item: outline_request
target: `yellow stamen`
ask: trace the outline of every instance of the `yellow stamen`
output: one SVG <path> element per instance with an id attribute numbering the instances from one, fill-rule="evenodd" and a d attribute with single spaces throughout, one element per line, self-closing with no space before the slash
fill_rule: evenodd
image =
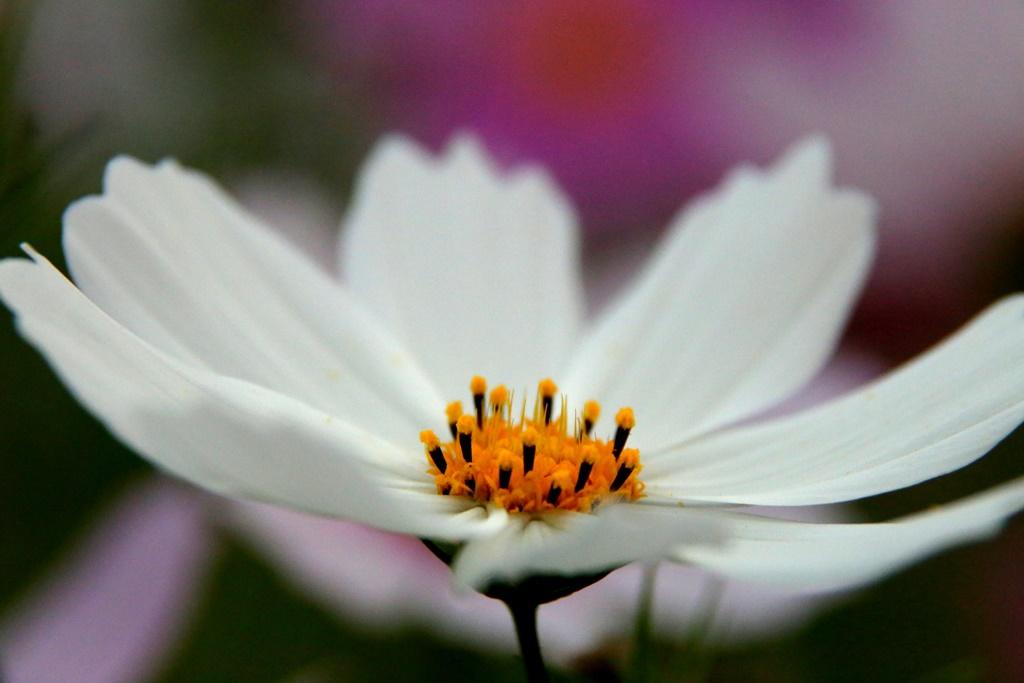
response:
<path id="1" fill-rule="evenodd" d="M 587 431 L 585 440 L 566 419 L 566 397 L 561 400 L 561 417 L 552 420 L 553 397 L 559 390 L 549 378 L 539 383 L 536 407 L 533 412 L 508 410 L 512 397 L 503 385 L 496 386 L 489 395 L 489 403 L 494 409 L 481 424 L 475 415 L 463 414 L 457 402 L 449 404 L 446 414 L 453 429 L 452 441 L 442 443 L 433 432 L 426 430 L 420 435 L 429 456 L 428 463 L 439 494 L 470 497 L 480 502 L 500 505 L 512 512 L 535 513 L 556 509 L 588 512 L 607 498 L 635 500 L 644 496 L 644 486 L 636 474 L 641 470 L 637 449 L 623 449 L 628 432 L 636 423 L 631 409 L 620 410 L 616 421 L 622 443 L 616 451 L 617 440 L 592 439 Z M 592 427 L 600 412 L 600 405 L 589 400 L 584 406 L 582 420 Z M 470 387 L 482 401 L 486 384 L 482 378 L 474 378 Z"/>
<path id="2" fill-rule="evenodd" d="M 553 397 L 557 390 L 557 386 L 550 378 L 546 378 L 539 383 L 538 388 L 538 395 L 541 401 L 541 415 L 545 426 L 551 422 L 553 406 Z"/>
<path id="3" fill-rule="evenodd" d="M 564 491 L 568 489 L 572 484 L 573 476 L 573 469 L 572 464 L 564 461 L 556 466 L 551 475 L 551 480 L 553 484 Z"/>
<path id="4" fill-rule="evenodd" d="M 597 401 L 591 400 L 584 403 L 582 422 L 579 427 L 579 439 L 581 440 L 586 437 L 589 437 L 600 414 L 600 405 Z"/>
<path id="5" fill-rule="evenodd" d="M 420 434 L 420 440 L 424 445 L 429 460 L 441 475 L 445 474 L 447 470 L 447 462 L 442 451 L 440 441 L 435 433 L 431 430 L 423 430 Z M 449 491 L 450 487 L 443 479 L 439 484 L 442 488 L 447 487 Z M 446 493 L 443 489 L 441 493 Z"/>
<path id="6" fill-rule="evenodd" d="M 456 423 L 463 413 L 462 405 L 460 401 L 452 401 L 446 408 L 446 414 L 449 424 Z"/>
<path id="7" fill-rule="evenodd" d="M 431 430 L 424 430 L 420 432 L 420 439 L 427 449 L 432 449 L 440 445 L 440 441 L 436 434 Z"/>
<path id="8" fill-rule="evenodd" d="M 499 385 L 491 391 L 489 399 L 494 412 L 499 412 L 509 400 L 509 393 L 507 389 L 504 385 Z"/>
<path id="9" fill-rule="evenodd" d="M 486 381 L 483 377 L 478 375 L 473 377 L 470 382 L 470 389 L 473 397 L 473 401 L 476 417 L 478 427 L 483 428 L 484 418 L 484 395 L 487 386 Z"/>
<path id="10" fill-rule="evenodd" d="M 621 466 L 636 468 L 639 463 L 639 451 L 636 449 L 625 449 L 622 454 L 620 461 Z"/>
<path id="11" fill-rule="evenodd" d="M 506 469 L 511 470 L 514 466 L 516 460 L 511 450 L 503 449 L 499 451 L 498 450 L 497 459 L 499 469 Z"/>
<path id="12" fill-rule="evenodd" d="M 459 417 L 457 421 L 457 431 L 461 434 L 471 434 L 474 427 L 474 418 L 467 414 L 466 414 Z"/>

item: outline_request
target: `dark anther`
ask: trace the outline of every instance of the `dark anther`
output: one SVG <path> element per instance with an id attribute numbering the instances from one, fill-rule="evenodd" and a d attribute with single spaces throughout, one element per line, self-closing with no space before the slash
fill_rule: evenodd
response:
<path id="1" fill-rule="evenodd" d="M 450 495 L 451 491 L 451 486 L 448 484 L 444 484 L 441 489 L 441 494 L 444 495 Z"/>
<path id="2" fill-rule="evenodd" d="M 470 464 L 472 461 L 472 434 L 459 432 L 458 436 L 460 448 L 465 462 Z"/>
<path id="3" fill-rule="evenodd" d="M 614 492 L 620 489 L 632 473 L 635 468 L 625 465 L 621 465 L 613 481 L 610 486 L 610 490 Z"/>
<path id="4" fill-rule="evenodd" d="M 524 474 L 533 470 L 536 450 L 536 444 L 523 444 L 523 454 Z"/>
<path id="5" fill-rule="evenodd" d="M 580 465 L 578 477 L 574 489 L 575 493 L 579 493 L 586 485 L 593 466 L 593 462 L 584 460 Z"/>
<path id="6" fill-rule="evenodd" d="M 546 499 L 549 504 L 553 505 L 557 504 L 557 502 L 562 492 L 561 488 L 554 484 L 550 489 Z"/>
<path id="7" fill-rule="evenodd" d="M 630 433 L 630 429 L 619 425 L 616 430 L 612 451 L 613 456 L 617 460 L 625 446 L 627 440 Z"/>
<path id="8" fill-rule="evenodd" d="M 476 487 L 476 483 L 474 477 L 470 477 L 465 480 L 466 487 L 467 486 L 471 493 L 475 493 Z"/>
<path id="9" fill-rule="evenodd" d="M 453 439 L 457 438 L 458 434 L 457 429 L 457 422 L 449 422 L 450 431 Z"/>
<path id="10" fill-rule="evenodd" d="M 542 408 L 544 424 L 546 425 L 550 424 L 553 406 L 553 396 L 542 396 Z"/>
<path id="11" fill-rule="evenodd" d="M 511 467 L 507 468 L 503 468 L 499 469 L 499 488 L 503 488 L 507 489 L 509 487 L 512 473 Z"/>
<path id="12" fill-rule="evenodd" d="M 436 447 L 429 451 L 429 454 L 433 462 L 442 475 L 445 473 L 447 468 L 447 464 L 441 449 L 440 447 Z"/>
<path id="13" fill-rule="evenodd" d="M 591 420 L 585 418 L 583 424 L 583 436 L 589 437 L 591 433 L 595 423 Z"/>
<path id="14" fill-rule="evenodd" d="M 478 428 L 482 429 L 484 420 L 484 393 L 478 393 L 473 395 L 473 400 L 477 418 L 477 422 Z"/>

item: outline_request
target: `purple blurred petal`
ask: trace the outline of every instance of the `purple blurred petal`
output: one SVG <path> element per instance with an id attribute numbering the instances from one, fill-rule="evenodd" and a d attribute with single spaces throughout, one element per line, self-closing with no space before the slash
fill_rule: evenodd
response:
<path id="1" fill-rule="evenodd" d="M 283 234 L 290 242 L 328 274 L 337 274 L 337 239 L 341 213 L 340 208 L 333 206 L 325 194 L 313 179 L 300 174 L 283 171 L 264 170 L 250 173 L 231 183 L 235 196 L 250 211 Z"/>
<path id="2" fill-rule="evenodd" d="M 862 309 L 874 327 L 888 330 L 887 347 L 903 341 L 907 352 L 916 351 L 961 323 L 992 296 L 986 286 L 1010 232 L 1006 209 L 1020 209 L 1020 189 L 1024 184 L 1024 88 L 1020 74 L 1024 72 L 1024 7 L 1019 3 L 968 4 L 954 1 L 913 0 L 899 3 L 877 3 L 875 12 L 881 34 L 873 47 L 848 64 L 844 76 L 825 83 L 808 81 L 799 70 L 768 62 L 758 69 L 747 69 L 732 86 L 757 116 L 759 128 L 758 156 L 765 156 L 809 129 L 826 131 L 835 145 L 839 179 L 871 192 L 882 206 L 878 261 Z"/>
<path id="3" fill-rule="evenodd" d="M 373 0 L 304 0 L 296 18 L 307 42 L 337 76 L 339 97 L 366 99 L 381 113 L 374 121 L 383 130 L 399 128 L 439 146 L 456 129 L 473 128 L 504 162 L 538 161 L 548 167 L 577 203 L 587 229 L 609 235 L 662 226 L 688 195 L 711 186 L 737 159 L 765 159 L 810 131 L 822 131 L 835 143 L 839 179 L 872 192 L 882 206 L 879 256 L 857 331 L 903 356 L 924 349 L 993 297 L 996 270 L 1009 267 L 1006 245 L 1021 239 L 1009 212 L 1021 210 L 1019 189 L 1024 183 L 1024 92 L 1019 75 L 1024 72 L 1023 7 L 1015 2 L 971 4 L 949 0 L 859 3 L 798 1 L 790 3 L 614 0 L 508 3 L 443 0 L 440 5 L 395 4 Z"/>
<path id="4" fill-rule="evenodd" d="M 959 586 L 959 602 L 966 622 L 974 625 L 992 668 L 987 673 L 993 681 L 1018 682 L 1024 680 L 1024 644 L 1020 635 L 1024 630 L 1024 584 L 1021 580 L 1021 559 L 1024 555 L 1024 524 L 1011 522 L 1004 534 L 994 542 L 980 547 L 976 551 L 979 580 L 966 582 Z"/>
<path id="5" fill-rule="evenodd" d="M 195 585 L 211 559 L 212 537 L 204 522 L 203 497 L 161 478 L 134 487 L 124 495 L 42 585 L 37 586 L 0 630 L 0 649 L 5 676 L 15 683 L 70 681 L 78 683 L 127 683 L 145 679 L 154 673 L 183 630 L 192 607 Z"/>
<path id="6" fill-rule="evenodd" d="M 848 345 L 839 352 L 821 374 L 795 395 L 761 414 L 752 417 L 751 421 L 779 417 L 805 409 L 841 396 L 882 375 L 889 369 L 889 365 L 880 358 L 864 350 Z"/>
<path id="7" fill-rule="evenodd" d="M 381 126 L 407 131 L 430 145 L 441 145 L 455 131 L 468 128 L 481 136 L 495 155 L 504 162 L 537 161 L 546 166 L 575 199 L 588 224 L 601 229 L 663 222 L 688 192 L 710 182 L 721 168 L 721 139 L 740 136 L 743 128 L 721 100 L 716 74 L 705 72 L 707 46 L 703 38 L 710 11 L 700 3 L 636 2 L 624 0 L 570 0 L 558 3 L 531 0 L 514 7 L 498 0 L 475 2 L 449 0 L 428 6 L 409 3 L 399 6 L 372 0 L 342 3 L 329 0 L 308 0 L 303 16 L 324 60 L 332 65 L 342 87 L 369 97 L 382 109 Z"/>

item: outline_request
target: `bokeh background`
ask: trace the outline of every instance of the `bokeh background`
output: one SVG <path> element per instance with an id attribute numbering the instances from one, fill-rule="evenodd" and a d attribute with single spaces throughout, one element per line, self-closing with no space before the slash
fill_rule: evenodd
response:
<path id="1" fill-rule="evenodd" d="M 585 233 L 584 262 L 591 306 L 596 311 L 651 250 L 672 213 L 740 161 L 766 162 L 806 132 L 825 131 L 835 143 L 838 180 L 870 191 L 882 204 L 878 261 L 836 363 L 803 403 L 855 385 L 938 341 L 999 295 L 1024 287 L 1024 3 L 1014 0 L 969 3 L 952 0 L 829 2 L 558 0 L 333 1 L 0 0 L 0 253 L 15 256 L 21 240 L 59 258 L 60 214 L 70 200 L 98 190 L 103 163 L 117 152 L 153 161 L 170 155 L 213 175 L 330 271 L 337 231 L 358 163 L 381 134 L 398 129 L 437 149 L 456 131 L 474 130 L 502 164 L 544 163 L 576 202 Z M 162 477 L 119 445 L 71 399 L 5 320 L 0 331 L 0 679 L 7 681 L 149 681 L 520 680 L 510 626 L 499 604 L 450 591 L 443 569 L 414 542 L 349 525 L 220 501 Z M 630 567 L 558 606 L 542 610 L 542 633 L 560 680 L 632 680 L 641 667 L 652 681 L 1024 681 L 1024 523 L 1017 518 L 998 540 L 944 554 L 863 591 L 808 600 L 715 582 L 685 569 L 661 568 L 655 586 L 653 646 L 638 663 L 629 649 L 642 570 Z M 852 519 L 879 520 L 950 500 L 1024 473 L 1024 434 L 1019 430 L 981 462 L 941 481 L 860 502 L 842 514 Z"/>

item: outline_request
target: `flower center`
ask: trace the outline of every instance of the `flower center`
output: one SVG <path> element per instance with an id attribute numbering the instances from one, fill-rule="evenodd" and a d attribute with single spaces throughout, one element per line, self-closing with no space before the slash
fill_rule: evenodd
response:
<path id="1" fill-rule="evenodd" d="M 556 509 L 589 512 L 603 500 L 612 496 L 635 501 L 643 496 L 644 485 L 639 479 L 639 450 L 624 447 L 635 422 L 632 408 L 623 408 L 616 414 L 616 431 L 612 440 L 593 439 L 592 434 L 600 413 L 597 401 L 588 401 L 570 425 L 566 399 L 562 396 L 558 418 L 554 418 L 555 383 L 549 379 L 541 380 L 530 414 L 524 398 L 514 420 L 512 396 L 503 384 L 495 387 L 485 401 L 486 381 L 477 375 L 470 384 L 475 414 L 464 414 L 458 400 L 448 405 L 446 412 L 452 440 L 442 443 L 433 431 L 425 430 L 420 435 L 429 463 L 428 473 L 434 478 L 439 494 L 471 497 L 481 502 L 493 502 L 513 512 L 537 512 Z"/>

